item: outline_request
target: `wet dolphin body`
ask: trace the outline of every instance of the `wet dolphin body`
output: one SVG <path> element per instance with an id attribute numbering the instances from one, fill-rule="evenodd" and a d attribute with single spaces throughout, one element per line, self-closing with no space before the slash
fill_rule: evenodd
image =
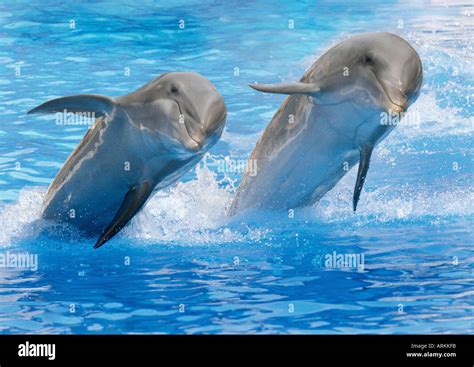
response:
<path id="1" fill-rule="evenodd" d="M 395 126 L 385 123 L 389 114 L 400 116 L 417 97 L 422 83 L 422 66 L 418 54 L 405 40 L 391 33 L 366 33 L 348 39 L 333 47 L 316 61 L 307 71 L 299 82 L 268 85 L 255 84 L 250 86 L 258 91 L 290 95 L 283 102 L 256 145 L 250 157 L 258 171 L 256 175 L 245 174 L 239 186 L 230 210 L 230 215 L 255 207 L 270 209 L 289 209 L 314 203 L 332 188 L 347 172 L 349 168 L 360 162 L 353 198 L 353 210 L 355 211 L 368 169 L 370 157 L 374 146 L 384 138 Z"/>
<path id="2" fill-rule="evenodd" d="M 119 232 L 144 205 L 154 190 L 160 190 L 175 182 L 201 159 L 205 152 L 209 150 L 221 136 L 226 121 L 226 109 L 223 99 L 211 82 L 198 74 L 189 72 L 174 72 L 164 74 L 130 94 L 116 98 L 94 95 L 78 95 L 51 100 L 33 109 L 27 113 L 65 112 L 74 113 L 94 113 L 97 118 L 92 127 L 66 161 L 49 188 L 43 204 L 42 216 L 47 219 L 70 223 L 89 235 L 100 236 L 94 247 L 99 247 Z"/>

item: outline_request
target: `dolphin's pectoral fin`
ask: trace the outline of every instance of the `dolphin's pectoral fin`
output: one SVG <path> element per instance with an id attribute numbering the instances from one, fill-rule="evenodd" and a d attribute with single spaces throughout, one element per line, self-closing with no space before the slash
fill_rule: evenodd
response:
<path id="1" fill-rule="evenodd" d="M 267 84 L 250 84 L 249 86 L 255 90 L 267 93 L 271 93 L 292 95 L 296 94 L 305 95 L 314 95 L 320 91 L 320 88 L 316 84 L 312 83 L 294 82 L 296 83 L 289 83 Z"/>
<path id="2" fill-rule="evenodd" d="M 360 160 L 358 170 L 357 178 L 354 191 L 353 198 L 353 209 L 355 213 L 357 206 L 362 188 L 369 168 L 369 164 L 371 155 L 373 150 L 373 145 L 369 144 L 365 144 L 360 150 Z"/>
<path id="3" fill-rule="evenodd" d="M 89 94 L 84 94 L 82 95 L 70 96 L 54 99 L 46 102 L 29 111 L 28 114 L 43 113 L 60 112 L 83 113 L 94 113 L 96 118 L 106 114 L 110 114 L 113 109 L 115 103 L 113 99 L 105 96 Z"/>
<path id="4" fill-rule="evenodd" d="M 112 221 L 104 231 L 94 246 L 95 249 L 97 249 L 119 232 L 143 206 L 155 187 L 149 181 L 145 181 L 138 185 L 133 186 L 127 193 L 117 213 Z"/>

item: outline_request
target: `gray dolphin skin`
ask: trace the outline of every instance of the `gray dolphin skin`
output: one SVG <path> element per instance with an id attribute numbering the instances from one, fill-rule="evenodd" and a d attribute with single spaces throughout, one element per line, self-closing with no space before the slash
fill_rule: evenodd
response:
<path id="1" fill-rule="evenodd" d="M 50 186 L 43 203 L 42 218 L 71 224 L 90 236 L 100 236 L 94 247 L 98 248 L 120 231 L 145 204 L 153 191 L 160 190 L 172 184 L 193 167 L 219 139 L 225 126 L 226 108 L 222 97 L 210 81 L 198 74 L 190 72 L 171 72 L 162 75 L 130 94 L 116 98 L 94 95 L 78 95 L 51 100 L 33 109 L 27 113 L 93 113 L 97 118 L 91 128 L 66 161 Z"/>
<path id="2" fill-rule="evenodd" d="M 370 157 L 375 146 L 394 128 L 394 124 L 386 123 L 391 116 L 401 117 L 408 107 L 418 96 L 423 77 L 421 60 L 410 44 L 398 36 L 390 33 L 365 33 L 350 38 L 331 48 L 310 67 L 299 82 L 268 85 L 254 84 L 250 86 L 258 91 L 289 95 L 283 102 L 257 143 L 250 157 L 258 174 L 251 175 L 246 172 L 237 190 L 236 196 L 230 208 L 229 215 L 234 215 L 248 208 L 281 209 L 287 210 L 302 206 L 311 205 L 323 197 L 354 165 L 359 164 L 353 199 L 353 210 L 355 211 L 369 166 Z"/>

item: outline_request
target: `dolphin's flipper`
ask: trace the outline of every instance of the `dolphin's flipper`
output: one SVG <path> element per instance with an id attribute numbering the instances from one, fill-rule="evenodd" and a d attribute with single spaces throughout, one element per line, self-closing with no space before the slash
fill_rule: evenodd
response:
<path id="1" fill-rule="evenodd" d="M 114 106 L 114 100 L 105 96 L 89 94 L 84 94 L 82 95 L 70 96 L 54 99 L 46 102 L 29 111 L 28 114 L 42 113 L 61 112 L 81 113 L 94 112 L 97 118 L 106 114 L 110 114 Z"/>
<path id="2" fill-rule="evenodd" d="M 297 94 L 304 95 L 314 95 L 320 91 L 320 88 L 315 84 L 311 83 L 297 82 L 292 83 L 266 84 L 250 84 L 249 86 L 255 90 L 267 93 L 271 93 L 293 95 Z"/>
<path id="3" fill-rule="evenodd" d="M 97 249 L 119 232 L 143 206 L 155 187 L 148 181 L 144 181 L 139 185 L 133 186 L 127 193 L 117 213 L 112 221 L 104 231 L 94 246 L 95 249 Z"/>
<path id="4" fill-rule="evenodd" d="M 357 178 L 354 191 L 353 198 L 353 209 L 355 213 L 357 205 L 364 182 L 369 168 L 369 164 L 371 155 L 373 150 L 373 144 L 365 144 L 360 150 L 360 160 L 358 170 Z"/>

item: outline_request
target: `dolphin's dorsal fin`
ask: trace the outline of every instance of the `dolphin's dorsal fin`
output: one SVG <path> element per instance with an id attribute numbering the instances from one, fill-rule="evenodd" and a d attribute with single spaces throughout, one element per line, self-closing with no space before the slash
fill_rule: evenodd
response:
<path id="1" fill-rule="evenodd" d="M 294 82 L 296 83 L 288 83 L 266 84 L 249 84 L 250 87 L 258 91 L 267 93 L 271 93 L 291 95 L 299 94 L 300 95 L 306 95 L 313 96 L 319 92 L 320 92 L 320 89 L 315 83 Z"/>
<path id="2" fill-rule="evenodd" d="M 143 181 L 141 184 L 133 186 L 127 193 L 118 211 L 110 224 L 106 228 L 94 246 L 95 250 L 100 247 L 118 233 L 131 219 L 142 207 L 152 192 L 154 187 L 149 181 Z"/>
<path id="3" fill-rule="evenodd" d="M 373 144 L 367 144 L 362 146 L 360 150 L 360 159 L 357 176 L 353 197 L 353 209 L 355 213 L 357 206 L 362 188 L 368 171 L 369 167 L 370 160 L 373 149 Z"/>
<path id="4" fill-rule="evenodd" d="M 54 99 L 46 102 L 29 111 L 28 114 L 61 112 L 84 113 L 95 113 L 96 117 L 103 116 L 112 112 L 115 103 L 113 99 L 102 95 L 83 94 L 81 95 L 70 96 Z"/>

